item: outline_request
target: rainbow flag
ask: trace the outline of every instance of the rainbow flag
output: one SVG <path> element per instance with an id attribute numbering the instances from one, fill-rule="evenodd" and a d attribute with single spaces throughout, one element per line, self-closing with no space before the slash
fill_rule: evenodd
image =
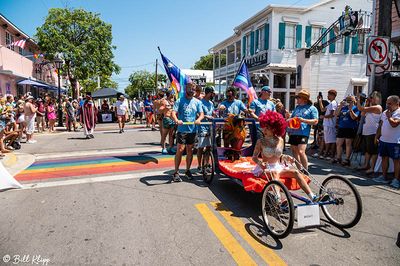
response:
<path id="1" fill-rule="evenodd" d="M 190 77 L 181 72 L 180 68 L 179 68 L 175 65 L 167 58 L 163 55 L 160 49 L 161 48 L 158 48 L 163 62 L 164 67 L 171 84 L 171 86 L 175 92 L 175 95 L 177 95 L 177 98 L 184 96 L 186 83 L 187 84 L 191 82 L 191 81 Z"/>
<path id="2" fill-rule="evenodd" d="M 248 103 L 249 104 L 254 100 L 258 98 L 254 89 L 252 85 L 250 76 L 245 62 L 243 61 L 239 70 L 234 80 L 232 85 L 241 89 L 245 90 L 248 95 L 249 100 Z"/>

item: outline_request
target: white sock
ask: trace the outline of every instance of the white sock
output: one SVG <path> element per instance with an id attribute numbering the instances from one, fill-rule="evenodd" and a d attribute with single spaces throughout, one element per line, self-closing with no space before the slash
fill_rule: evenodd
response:
<path id="1" fill-rule="evenodd" d="M 315 194 L 311 192 L 312 193 L 308 194 L 309 198 L 312 200 L 315 196 Z"/>

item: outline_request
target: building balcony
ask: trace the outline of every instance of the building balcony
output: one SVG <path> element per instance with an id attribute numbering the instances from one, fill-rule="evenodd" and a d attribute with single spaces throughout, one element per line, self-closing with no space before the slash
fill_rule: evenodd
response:
<path id="1" fill-rule="evenodd" d="M 13 75 L 27 78 L 32 77 L 34 70 L 34 64 L 32 61 L 16 52 L 11 50 L 4 46 L 0 46 L 0 71 L 6 71 Z"/>

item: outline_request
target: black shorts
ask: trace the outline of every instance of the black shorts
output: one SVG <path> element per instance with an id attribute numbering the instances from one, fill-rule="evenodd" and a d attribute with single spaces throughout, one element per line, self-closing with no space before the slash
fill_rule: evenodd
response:
<path id="1" fill-rule="evenodd" d="M 178 144 L 189 145 L 193 145 L 195 141 L 196 135 L 196 133 L 187 133 L 177 132 L 177 142 Z"/>
<path id="2" fill-rule="evenodd" d="M 352 128 L 340 128 L 338 129 L 337 138 L 354 139 L 357 133 L 357 130 Z"/>
<path id="3" fill-rule="evenodd" d="M 143 112 L 135 112 L 135 118 L 142 118 L 143 116 Z"/>
<path id="4" fill-rule="evenodd" d="M 378 146 L 376 142 L 375 144 L 375 134 L 371 135 L 364 135 L 363 138 L 363 151 L 367 152 L 369 154 L 374 155 L 378 154 Z"/>
<path id="5" fill-rule="evenodd" d="M 296 146 L 302 144 L 307 144 L 308 142 L 308 138 L 307 136 L 297 135 L 290 135 L 289 138 L 289 142 L 287 142 L 291 145 L 295 145 Z"/>

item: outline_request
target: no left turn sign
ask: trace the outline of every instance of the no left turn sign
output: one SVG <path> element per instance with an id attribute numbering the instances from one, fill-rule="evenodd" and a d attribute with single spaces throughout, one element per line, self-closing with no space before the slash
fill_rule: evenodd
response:
<path id="1" fill-rule="evenodd" d="M 368 40 L 368 58 L 367 63 L 370 64 L 380 65 L 384 65 L 388 62 L 387 61 L 389 50 L 389 38 L 385 37 L 378 37 L 374 36 L 376 37 L 369 37 Z"/>

